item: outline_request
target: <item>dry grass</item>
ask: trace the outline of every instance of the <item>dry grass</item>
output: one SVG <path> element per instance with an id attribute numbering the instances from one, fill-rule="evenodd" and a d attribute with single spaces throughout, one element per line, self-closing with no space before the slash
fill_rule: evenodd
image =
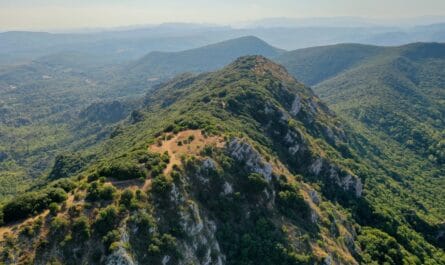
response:
<path id="1" fill-rule="evenodd" d="M 212 145 L 219 148 L 224 147 L 225 143 L 223 138 L 219 136 L 204 136 L 201 130 L 185 130 L 187 131 L 182 131 L 175 135 L 169 135 L 168 140 L 164 140 L 160 145 L 156 144 L 149 146 L 150 151 L 160 153 L 168 152 L 170 159 L 169 163 L 163 173 L 167 175 L 172 171 L 174 165 L 181 165 L 181 156 L 186 155 L 193 155 L 198 156 L 206 145 Z"/>

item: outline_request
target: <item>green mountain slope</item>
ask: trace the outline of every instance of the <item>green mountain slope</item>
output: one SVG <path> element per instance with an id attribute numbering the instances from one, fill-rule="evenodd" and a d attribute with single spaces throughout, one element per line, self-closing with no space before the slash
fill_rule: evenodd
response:
<path id="1" fill-rule="evenodd" d="M 410 206 L 417 204 L 429 210 L 424 210 L 425 218 L 440 223 L 444 222 L 445 214 L 443 188 L 445 184 L 444 159 L 444 110 L 444 65 L 445 45 L 437 43 L 417 43 L 399 47 L 378 48 L 378 52 L 358 61 L 350 60 L 344 64 L 345 55 L 338 52 L 339 46 L 346 50 L 350 48 L 352 54 L 362 54 L 369 53 L 371 47 L 352 45 L 333 46 L 314 48 L 311 53 L 315 55 L 301 61 L 303 54 L 298 51 L 290 52 L 285 65 L 293 75 L 304 80 L 315 80 L 313 76 L 321 76 L 313 84 L 316 92 L 337 114 L 346 120 L 355 130 L 360 132 L 368 141 L 379 148 L 381 153 L 377 156 L 380 164 L 397 183 L 411 192 L 414 200 Z M 332 65 L 347 65 L 336 69 L 336 74 L 332 76 Z M 302 62 L 313 62 L 316 68 L 308 67 Z M 326 61 L 334 62 L 323 66 Z M 298 55 L 292 60 L 292 54 Z"/>
<path id="2" fill-rule="evenodd" d="M 361 122 L 376 131 L 382 132 L 398 142 L 405 147 L 439 164 L 443 164 L 445 160 L 444 138 L 445 120 L 445 82 L 443 78 L 445 62 L 445 44 L 414 44 L 395 48 L 387 48 L 378 55 L 368 59 L 360 64 L 316 85 L 314 90 L 336 111 Z"/>
<path id="3" fill-rule="evenodd" d="M 212 71 L 222 67 L 226 65 L 238 57 L 249 55 L 262 55 L 268 57 L 272 57 L 277 55 L 282 51 L 271 46 L 265 42 L 253 36 L 248 36 L 217 43 L 190 50 L 178 52 L 153 52 L 132 64 L 128 68 L 129 74 L 139 73 L 139 78 L 147 79 L 171 77 L 177 74 L 188 72 L 196 73 Z"/>
<path id="4" fill-rule="evenodd" d="M 115 129 L 110 138 L 94 151 L 96 159 L 86 161 L 68 156 L 59 158 L 46 185 L 38 186 L 3 205 L 2 248 L 1 260 L 6 263 L 122 264 L 443 264 L 445 260 L 441 235 L 443 229 L 436 219 L 429 219 L 428 206 L 421 205 L 408 188 L 395 181 L 379 156 L 383 150 L 371 143 L 340 119 L 305 86 L 295 81 L 284 68 L 260 56 L 241 57 L 220 71 L 198 75 L 182 75 L 148 93 L 137 119 Z"/>
<path id="5" fill-rule="evenodd" d="M 73 152 L 98 143 L 110 133 L 110 126 L 125 119 L 144 93 L 160 81 L 158 77 L 152 78 L 151 72 L 163 73 L 161 77 L 171 77 L 174 73 L 183 71 L 208 70 L 223 66 L 240 55 L 257 54 L 274 55 L 281 52 L 255 37 L 246 37 L 220 43 L 193 50 L 171 54 L 162 52 L 160 57 L 152 54 L 132 64 L 129 71 L 128 65 L 113 64 L 106 58 L 102 58 L 97 54 L 73 51 L 65 52 L 58 52 L 41 57 L 31 62 L 5 68 L 0 70 L 0 200 L 29 186 L 39 177 L 48 173 L 49 166 L 53 163 L 56 156 L 65 152 Z"/>
<path id="6" fill-rule="evenodd" d="M 297 50 L 283 53 L 280 55 L 274 58 L 274 60 L 285 66 L 292 75 L 297 77 L 304 83 L 312 86 L 330 78 L 334 77 L 344 71 L 352 68 L 382 52 L 385 48 L 382 47 L 356 44 L 339 44 L 339 45 L 316 47 Z"/>

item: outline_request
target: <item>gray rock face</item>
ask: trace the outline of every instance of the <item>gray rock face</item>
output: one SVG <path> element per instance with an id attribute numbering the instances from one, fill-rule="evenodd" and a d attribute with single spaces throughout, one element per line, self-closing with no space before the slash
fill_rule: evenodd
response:
<path id="1" fill-rule="evenodd" d="M 303 138 L 298 134 L 295 131 L 289 130 L 285 136 L 284 139 L 285 142 L 288 146 L 288 150 L 291 155 L 295 155 L 298 151 L 304 147 L 305 142 Z"/>
<path id="2" fill-rule="evenodd" d="M 262 174 L 266 180 L 270 181 L 272 176 L 272 166 L 268 163 L 262 159 L 261 155 L 248 143 L 238 138 L 233 138 L 228 145 L 228 151 L 231 157 L 239 161 L 244 162 L 248 170 L 257 173 Z"/>
<path id="3" fill-rule="evenodd" d="M 320 199 L 317 192 L 313 190 L 312 189 L 309 193 L 310 196 L 313 203 L 317 205 L 321 204 L 320 203 Z"/>
<path id="4" fill-rule="evenodd" d="M 216 169 L 216 164 L 214 160 L 210 158 L 205 158 L 203 162 L 203 166 L 205 169 L 214 170 Z"/>
<path id="5" fill-rule="evenodd" d="M 332 261 L 332 256 L 330 255 L 328 255 L 324 260 L 323 264 L 328 265 L 332 265 L 333 259 Z"/>
<path id="6" fill-rule="evenodd" d="M 106 263 L 108 265 L 135 265 L 137 264 L 134 260 L 131 255 L 124 246 L 126 244 L 129 242 L 129 237 L 125 226 L 121 228 L 120 229 L 121 236 L 120 241 L 122 244 L 107 258 Z"/>
<path id="7" fill-rule="evenodd" d="M 340 187 L 345 191 L 353 192 L 356 197 L 361 197 L 363 189 L 363 184 L 360 178 L 354 175 L 345 172 L 337 166 L 332 164 L 324 159 L 322 158 L 317 158 L 312 164 L 309 168 L 310 172 L 317 176 L 322 177 L 326 177 L 332 180 Z"/>
<path id="8" fill-rule="evenodd" d="M 126 251 L 123 247 L 120 247 L 107 258 L 106 264 L 109 265 L 134 265 L 136 264 L 133 260 L 132 258 Z"/>
<path id="9" fill-rule="evenodd" d="M 231 184 L 227 182 L 225 182 L 223 188 L 223 194 L 226 195 L 233 193 L 233 188 Z"/>
<path id="10" fill-rule="evenodd" d="M 184 257 L 185 264 L 190 264 L 187 262 L 191 262 L 195 264 L 213 264 L 220 265 L 224 264 L 225 257 L 221 252 L 220 247 L 215 234 L 217 230 L 216 224 L 213 221 L 209 220 L 205 214 L 201 212 L 197 204 L 190 200 L 187 204 L 187 210 L 180 212 L 181 218 L 180 224 L 185 232 L 186 232 L 189 239 L 187 242 L 181 242 L 181 252 Z M 203 246 L 206 246 L 205 255 L 201 263 L 196 255 L 198 249 Z"/>
<path id="11" fill-rule="evenodd" d="M 297 116 L 300 111 L 302 107 L 302 105 L 300 97 L 297 95 L 296 95 L 294 100 L 292 104 L 290 112 L 292 116 Z"/>

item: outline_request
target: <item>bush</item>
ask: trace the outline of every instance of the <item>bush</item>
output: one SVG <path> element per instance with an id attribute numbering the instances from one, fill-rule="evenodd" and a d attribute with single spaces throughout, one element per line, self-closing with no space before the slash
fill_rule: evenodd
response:
<path id="1" fill-rule="evenodd" d="M 136 203 L 134 198 L 134 194 L 132 190 L 128 189 L 127 189 L 123 191 L 121 195 L 120 202 L 119 202 L 120 204 L 125 206 L 128 209 L 132 208 L 135 203 Z"/>
<path id="2" fill-rule="evenodd" d="M 90 226 L 87 217 L 83 216 L 81 216 L 73 221 L 72 230 L 73 233 L 76 238 L 80 240 L 85 240 L 89 238 L 90 236 Z"/>
<path id="3" fill-rule="evenodd" d="M 286 212 L 289 210 L 294 210 L 304 216 L 308 213 L 309 209 L 303 197 L 303 196 L 296 192 L 292 191 L 282 191 L 278 193 L 278 200 L 277 200 L 282 209 Z"/>
<path id="4" fill-rule="evenodd" d="M 110 246 L 114 243 L 120 240 L 120 232 L 117 230 L 116 229 L 109 231 L 102 239 L 102 241 L 105 247 L 109 252 L 110 250 Z"/>
<path id="5" fill-rule="evenodd" d="M 113 230 L 118 223 L 118 211 L 115 206 L 112 205 L 107 207 L 99 212 L 99 215 L 94 225 L 95 230 L 101 235 L 104 235 L 109 231 Z"/>
<path id="6" fill-rule="evenodd" d="M 143 170 L 138 166 L 130 163 L 128 162 L 118 162 L 111 165 L 101 168 L 98 172 L 99 175 L 120 180 L 136 179 L 141 178 L 145 178 L 145 174 Z"/>
<path id="7" fill-rule="evenodd" d="M 50 202 L 48 209 L 49 207 L 50 214 L 53 216 L 57 215 L 57 211 L 58 212 L 60 208 L 58 204 L 54 202 L 52 202 L 51 204 Z"/>
<path id="8" fill-rule="evenodd" d="M 18 196 L 9 202 L 5 204 L 3 209 L 4 221 L 6 223 L 12 222 L 29 216 L 40 212 L 48 208 L 52 202 L 56 203 L 60 203 L 66 200 L 67 196 L 66 192 L 60 188 L 49 188 L 43 190 L 25 193 L 25 194 Z"/>
<path id="9" fill-rule="evenodd" d="M 90 182 L 92 182 L 97 180 L 101 177 L 100 176 L 97 172 L 93 174 L 92 174 L 87 177 L 87 181 Z"/>
<path id="10" fill-rule="evenodd" d="M 107 184 L 109 185 L 104 185 L 100 190 L 99 195 L 100 193 L 100 198 L 103 200 L 113 200 L 115 196 L 116 192 L 116 188 L 114 186 Z"/>
<path id="11" fill-rule="evenodd" d="M 77 173 L 84 167 L 85 163 L 85 161 L 77 154 L 61 154 L 56 157 L 55 162 L 55 163 L 51 172 L 49 175 L 49 179 L 54 179 L 65 178 L 73 175 Z"/>
<path id="12" fill-rule="evenodd" d="M 115 196 L 116 192 L 116 188 L 110 184 L 104 185 L 101 183 L 97 182 L 93 182 L 89 187 L 87 190 L 87 194 L 86 198 L 88 201 L 107 200 L 113 200 Z"/>
<path id="13" fill-rule="evenodd" d="M 162 196 L 163 196 L 169 193 L 172 187 L 172 183 L 169 182 L 164 175 L 160 175 L 153 179 L 152 184 L 152 191 L 156 194 Z"/>
<path id="14" fill-rule="evenodd" d="M 69 225 L 69 224 L 68 220 L 63 217 L 56 217 L 51 221 L 50 226 L 50 230 L 51 236 L 53 239 L 62 240 L 65 236 L 67 232 Z"/>
<path id="15" fill-rule="evenodd" d="M 251 192 L 256 193 L 258 193 L 262 191 L 266 188 L 268 183 L 264 177 L 264 176 L 258 173 L 252 173 L 248 175 L 247 180 L 247 185 L 246 189 Z"/>
<path id="16" fill-rule="evenodd" d="M 373 262 L 377 262 L 379 264 L 404 264 L 403 259 L 403 254 L 401 251 L 400 247 L 395 239 L 387 234 L 377 229 L 365 227 L 362 231 L 360 235 L 358 236 L 358 240 L 363 251 L 363 255 L 364 263 L 369 264 Z"/>
<path id="17" fill-rule="evenodd" d="M 71 180 L 67 179 L 63 179 L 56 181 L 52 183 L 51 184 L 50 186 L 54 188 L 60 188 L 67 192 L 69 192 L 75 189 L 76 187 L 76 183 Z"/>

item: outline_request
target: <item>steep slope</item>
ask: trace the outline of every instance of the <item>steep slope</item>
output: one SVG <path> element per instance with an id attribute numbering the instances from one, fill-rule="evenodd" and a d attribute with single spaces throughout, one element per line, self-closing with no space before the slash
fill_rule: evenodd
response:
<path id="1" fill-rule="evenodd" d="M 61 179 L 30 191 L 3 205 L 2 211 L 4 221 L 1 259 L 6 263 L 123 264 L 374 264 L 444 264 L 445 258 L 440 246 L 440 227 L 425 221 L 418 213 L 401 214 L 413 199 L 408 191 L 393 183 L 384 168 L 372 159 L 379 151 L 343 123 L 305 86 L 297 82 L 283 68 L 260 56 L 241 57 L 220 71 L 208 74 L 180 76 L 149 93 L 137 122 L 116 128 L 111 138 L 96 150 L 97 159 L 68 179 Z M 69 159 L 56 168 L 76 169 L 79 160 Z"/>
<path id="2" fill-rule="evenodd" d="M 445 62 L 445 44 L 415 44 L 393 48 L 387 48 L 377 56 L 367 60 L 353 68 L 315 86 L 317 92 L 334 110 L 362 123 L 374 130 L 382 132 L 406 147 L 436 163 L 441 164 L 445 163 L 445 147 L 443 142 L 445 126 L 445 80 L 443 79 Z"/>
<path id="3" fill-rule="evenodd" d="M 136 73 L 140 73 L 140 78 L 147 79 L 171 77 L 177 74 L 187 72 L 197 73 L 211 71 L 221 68 L 240 56 L 251 55 L 261 55 L 269 57 L 275 56 L 282 51 L 271 46 L 265 42 L 253 36 L 248 36 L 217 43 L 195 49 L 178 52 L 153 52 L 144 57 L 128 67 L 129 74 Z"/>
<path id="4" fill-rule="evenodd" d="M 341 73 L 358 65 L 364 61 L 377 55 L 385 49 L 382 47 L 356 44 L 337 44 L 339 45 L 317 47 L 302 49 L 283 53 L 273 59 L 287 68 L 290 73 L 304 83 L 311 86 L 333 77 Z"/>
<path id="5" fill-rule="evenodd" d="M 410 206 L 417 204 L 429 209 L 420 211 L 425 218 L 437 223 L 443 223 L 445 218 L 445 197 L 442 191 L 445 186 L 444 157 L 444 128 L 445 100 L 444 87 L 445 45 L 437 43 L 417 43 L 404 46 L 379 48 L 379 52 L 360 61 L 349 67 L 339 69 L 337 74 L 326 79 L 322 78 L 320 83 L 314 83 L 314 89 L 320 97 L 369 142 L 380 150 L 376 160 L 393 179 L 392 183 L 410 191 L 414 199 Z M 343 62 L 344 55 L 337 56 L 338 45 L 313 49 L 321 51 L 312 51 L 315 56 L 306 60 L 322 67 L 310 69 L 297 59 L 292 61 L 293 65 L 289 64 L 290 70 L 298 78 L 309 80 L 315 76 L 329 76 L 330 65 L 323 67 L 325 61 Z M 357 45 L 345 45 L 344 49 L 350 48 L 352 53 L 356 53 Z M 361 55 L 369 49 L 364 46 Z M 385 196 L 380 193 L 376 198 Z M 320 58 L 318 54 L 326 55 Z"/>

